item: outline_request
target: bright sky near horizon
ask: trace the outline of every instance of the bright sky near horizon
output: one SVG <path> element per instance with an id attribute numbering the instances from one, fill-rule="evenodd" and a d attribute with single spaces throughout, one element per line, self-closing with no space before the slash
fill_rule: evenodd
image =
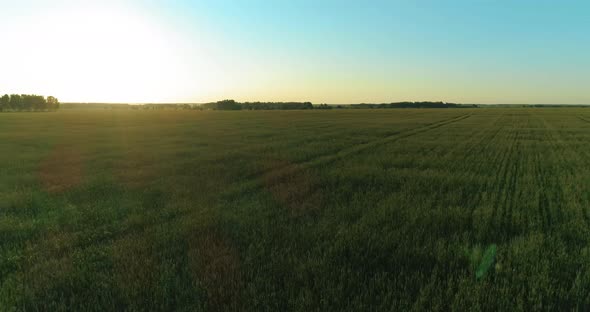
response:
<path id="1" fill-rule="evenodd" d="M 304 0 L 180 0 L 176 1 L 136 0 L 20 0 L 0 0 L 0 93 L 32 93 L 57 96 L 62 102 L 205 102 L 228 98 L 244 101 L 311 101 L 315 103 L 343 103 L 409 101 L 428 100 L 467 103 L 550 103 L 590 104 L 590 1 L 505 0 L 392 1 Z"/>

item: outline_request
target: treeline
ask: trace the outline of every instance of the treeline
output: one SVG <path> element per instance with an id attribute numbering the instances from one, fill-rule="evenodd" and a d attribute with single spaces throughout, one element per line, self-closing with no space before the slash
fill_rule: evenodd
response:
<path id="1" fill-rule="evenodd" d="M 561 108 L 566 107 L 583 108 L 587 108 L 590 106 L 579 104 L 581 105 L 571 104 L 536 104 L 532 105 L 523 105 L 523 107 L 545 108 Z"/>
<path id="2" fill-rule="evenodd" d="M 360 104 L 342 105 L 330 105 L 324 104 L 314 105 L 310 102 L 250 102 L 240 103 L 233 100 L 226 100 L 213 103 L 201 104 L 196 109 L 228 110 L 289 110 L 312 109 L 377 109 L 400 108 L 456 108 L 477 107 L 477 105 L 466 105 L 453 103 L 437 102 L 401 102 L 378 104 L 368 104 L 364 103 Z"/>
<path id="3" fill-rule="evenodd" d="M 105 109 L 123 109 L 125 110 L 130 109 L 134 105 L 128 104 L 105 103 L 73 103 L 69 102 L 71 103 L 61 103 L 60 106 L 61 109 L 82 109 L 86 110 Z"/>
<path id="4" fill-rule="evenodd" d="M 214 110 L 297 110 L 314 109 L 313 103 L 309 102 L 250 102 L 240 103 L 233 100 L 223 100 L 218 102 L 202 104 L 197 107 L 197 109 Z"/>
<path id="5" fill-rule="evenodd" d="M 359 104 L 355 104 L 349 105 L 350 108 L 357 109 L 374 109 L 397 108 L 458 108 L 473 107 L 477 107 L 477 105 L 465 105 L 453 103 L 437 102 L 394 102 L 396 103 L 373 104 L 364 104 L 366 103 Z"/>
<path id="6" fill-rule="evenodd" d="M 12 94 L 10 95 L 6 94 L 0 97 L 0 112 L 13 111 L 54 111 L 60 108 L 60 104 L 58 99 L 52 96 L 45 97 L 38 95 L 16 94 Z"/>
<path id="7" fill-rule="evenodd" d="M 180 103 L 164 103 L 128 104 L 84 103 L 65 103 L 61 106 L 65 109 L 119 109 L 142 110 L 309 110 L 350 109 L 380 109 L 403 108 L 464 108 L 479 107 L 476 105 L 439 102 L 402 102 L 378 104 L 366 104 L 368 103 L 340 105 L 314 104 L 310 102 L 238 102 L 234 100 L 224 100 L 215 102 L 198 104 Z"/>
<path id="8" fill-rule="evenodd" d="M 233 100 L 224 100 L 216 102 L 200 104 L 178 103 L 174 103 L 158 104 L 154 103 L 138 104 L 117 104 L 95 103 L 65 103 L 61 106 L 65 109 L 119 109 L 142 110 L 289 110 L 312 109 L 329 109 L 333 107 L 325 104 L 319 105 L 314 105 L 309 102 L 250 102 L 240 103 Z"/>

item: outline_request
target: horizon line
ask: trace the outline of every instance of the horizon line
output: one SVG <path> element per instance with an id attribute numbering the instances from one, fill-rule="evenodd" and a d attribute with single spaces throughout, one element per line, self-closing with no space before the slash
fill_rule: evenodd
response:
<path id="1" fill-rule="evenodd" d="M 576 103 L 465 103 L 441 101 L 402 101 L 380 102 L 366 102 L 344 103 L 312 102 L 313 101 L 234 101 L 238 103 L 303 103 L 308 102 L 313 104 L 342 105 L 349 105 L 368 104 L 373 105 L 399 103 L 439 103 L 465 105 L 483 105 L 487 106 L 502 105 L 553 105 L 576 106 L 590 106 L 590 103 L 582 103 L 584 104 Z M 154 104 L 159 105 L 166 105 L 185 104 L 200 105 L 219 102 L 218 101 L 204 102 L 129 102 L 101 102 L 71 101 L 61 102 L 63 104 L 92 104 L 115 105 L 150 105 Z"/>

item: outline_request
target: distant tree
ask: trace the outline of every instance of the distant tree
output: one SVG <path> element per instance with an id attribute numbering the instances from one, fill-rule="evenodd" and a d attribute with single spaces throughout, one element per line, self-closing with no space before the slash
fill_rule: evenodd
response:
<path id="1" fill-rule="evenodd" d="M 242 109 L 249 110 L 296 110 L 313 109 L 312 103 L 308 102 L 248 102 L 244 103 L 241 103 Z"/>
<path id="2" fill-rule="evenodd" d="M 0 111 L 9 110 L 10 108 L 10 97 L 7 93 L 0 98 Z"/>
<path id="3" fill-rule="evenodd" d="M 50 96 L 46 98 L 43 96 L 31 94 L 12 94 L 10 95 L 6 94 L 0 97 L 0 111 L 5 111 L 9 110 L 18 111 L 54 111 L 59 108 L 60 104 L 57 98 Z"/>
<path id="4" fill-rule="evenodd" d="M 10 95 L 10 105 L 13 110 L 23 111 L 23 104 L 21 96 L 17 94 L 14 94 Z"/>
<path id="5" fill-rule="evenodd" d="M 47 109 L 51 111 L 56 111 L 59 107 L 59 103 L 58 99 L 52 96 L 48 96 L 46 102 Z"/>
<path id="6" fill-rule="evenodd" d="M 435 102 L 397 102 L 395 103 L 371 104 L 364 103 L 358 104 L 354 104 L 350 105 L 351 108 L 362 109 L 376 109 L 399 108 L 453 108 L 468 107 L 466 106 L 462 106 L 458 104 L 453 103 Z"/>
<path id="7" fill-rule="evenodd" d="M 46 100 L 43 96 L 35 95 L 31 95 L 32 108 L 36 111 L 42 111 L 47 109 L 47 104 Z"/>
<path id="8" fill-rule="evenodd" d="M 21 99 L 23 110 L 29 111 L 33 109 L 33 97 L 29 95 L 23 94 L 21 94 Z"/>
<path id="9" fill-rule="evenodd" d="M 315 108 L 313 109 L 332 109 L 332 106 L 331 106 L 327 104 L 321 104 L 313 107 Z"/>
<path id="10" fill-rule="evenodd" d="M 240 104 L 239 104 L 234 100 L 224 100 L 222 101 L 218 101 L 216 107 L 217 110 L 240 110 L 241 108 Z"/>
<path id="11" fill-rule="evenodd" d="M 319 108 L 324 109 L 331 109 L 332 106 L 324 104 L 323 105 L 315 106 L 310 102 L 248 102 L 240 103 L 233 100 L 225 100 L 217 102 L 207 103 L 193 106 L 193 109 L 206 110 L 300 110 L 315 109 Z"/>

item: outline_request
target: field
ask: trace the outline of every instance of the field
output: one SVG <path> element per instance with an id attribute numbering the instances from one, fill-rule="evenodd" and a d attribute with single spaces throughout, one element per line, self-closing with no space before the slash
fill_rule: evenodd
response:
<path id="1" fill-rule="evenodd" d="M 69 110 L 52 113 L 0 113 L 0 311 L 201 311 L 253 311 L 506 310 L 590 310 L 590 110 L 581 108 L 545 109 L 496 108 L 492 109 L 421 109 L 242 112 Z"/>

